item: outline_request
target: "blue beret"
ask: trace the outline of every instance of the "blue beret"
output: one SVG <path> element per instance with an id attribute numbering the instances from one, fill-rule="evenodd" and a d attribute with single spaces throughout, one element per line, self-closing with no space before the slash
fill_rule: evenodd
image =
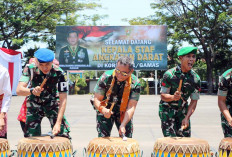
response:
<path id="1" fill-rule="evenodd" d="M 39 49 L 35 52 L 34 57 L 36 57 L 40 63 L 51 62 L 54 60 L 54 52 L 52 50 L 44 48 L 41 48 Z"/>
<path id="2" fill-rule="evenodd" d="M 192 53 L 196 54 L 197 50 L 197 47 L 183 47 L 182 50 L 181 48 L 177 54 L 178 56 L 182 56 L 186 55 L 190 53 Z"/>

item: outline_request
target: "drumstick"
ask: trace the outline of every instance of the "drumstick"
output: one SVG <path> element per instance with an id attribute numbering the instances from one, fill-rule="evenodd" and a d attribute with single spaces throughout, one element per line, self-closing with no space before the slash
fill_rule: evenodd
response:
<path id="1" fill-rule="evenodd" d="M 114 106 L 117 101 L 117 97 L 115 96 L 113 99 L 113 104 L 112 102 L 110 109 L 110 113 L 112 111 Z"/>
<path id="2" fill-rule="evenodd" d="M 48 74 L 46 74 L 46 76 L 41 85 L 40 84 L 40 88 L 44 88 L 43 87 L 45 84 L 48 78 Z"/>
<path id="3" fill-rule="evenodd" d="M 124 133 L 122 133 L 123 139 L 123 141 L 127 141 L 127 138 Z"/>
<path id="4" fill-rule="evenodd" d="M 52 132 L 52 131 L 48 132 L 47 135 L 49 135 L 52 140 L 55 136 Z"/>
<path id="5" fill-rule="evenodd" d="M 183 131 L 185 127 L 183 124 L 180 129 L 178 130 L 182 132 L 183 132 Z"/>
<path id="6" fill-rule="evenodd" d="M 182 87 L 182 83 L 184 78 L 184 74 L 181 74 L 180 79 L 179 86 L 177 90 L 178 91 L 180 92 Z"/>
<path id="7" fill-rule="evenodd" d="M 177 132 L 178 134 L 184 137 L 183 132 L 184 128 L 183 124 L 181 127 Z"/>

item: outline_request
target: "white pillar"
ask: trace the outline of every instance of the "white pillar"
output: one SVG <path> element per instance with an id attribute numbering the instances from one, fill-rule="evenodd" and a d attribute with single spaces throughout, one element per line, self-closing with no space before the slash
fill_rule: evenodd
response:
<path id="1" fill-rule="evenodd" d="M 97 70 L 95 70 L 95 76 L 97 79 Z"/>
<path id="2" fill-rule="evenodd" d="M 157 89 L 158 82 L 157 77 L 157 70 L 155 70 L 155 95 L 157 95 L 158 94 Z"/>

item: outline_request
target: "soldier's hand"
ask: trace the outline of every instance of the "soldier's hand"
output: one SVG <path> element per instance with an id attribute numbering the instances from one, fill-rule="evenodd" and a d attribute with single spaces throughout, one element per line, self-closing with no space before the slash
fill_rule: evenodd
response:
<path id="1" fill-rule="evenodd" d="M 181 92 L 177 91 L 174 93 L 173 100 L 175 101 L 179 100 L 181 97 Z"/>
<path id="2" fill-rule="evenodd" d="M 119 134 L 121 137 L 123 133 L 124 135 L 126 132 L 125 126 L 121 125 L 120 125 L 119 130 Z"/>
<path id="3" fill-rule="evenodd" d="M 40 96 L 41 92 L 45 89 L 43 88 L 42 88 L 39 86 L 38 86 L 34 88 L 32 92 L 35 96 Z"/>
<path id="4" fill-rule="evenodd" d="M 60 131 L 60 129 L 61 125 L 57 123 L 54 125 L 54 126 L 52 131 L 53 135 L 57 135 Z"/>
<path id="5" fill-rule="evenodd" d="M 229 126 L 232 127 L 232 117 L 228 122 Z"/>
<path id="6" fill-rule="evenodd" d="M 113 112 L 109 110 L 111 109 L 104 108 L 103 107 L 102 112 L 105 118 L 110 118 L 113 113 Z"/>
<path id="7" fill-rule="evenodd" d="M 189 126 L 189 119 L 188 118 L 184 118 L 182 121 L 182 123 L 181 128 L 182 126 L 184 130 L 185 129 Z"/>

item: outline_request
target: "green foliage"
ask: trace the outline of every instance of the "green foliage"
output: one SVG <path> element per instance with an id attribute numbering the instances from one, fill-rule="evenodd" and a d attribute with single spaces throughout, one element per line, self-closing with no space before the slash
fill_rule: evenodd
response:
<path id="1" fill-rule="evenodd" d="M 207 79 L 206 71 L 207 67 L 207 66 L 204 60 L 199 60 L 196 62 L 195 63 L 193 68 L 200 77 L 202 81 L 208 80 Z"/>
<path id="2" fill-rule="evenodd" d="M 71 91 L 70 89 L 70 93 L 73 94 L 73 93 L 76 94 L 85 94 L 85 90 L 84 89 L 87 85 L 85 78 L 80 78 L 80 75 L 76 74 L 69 74 L 69 79 L 72 81 L 73 85 L 73 90 L 75 91 Z"/>
<path id="3" fill-rule="evenodd" d="M 146 82 L 141 78 L 139 78 L 141 85 L 141 89 L 140 94 L 142 95 L 146 94 L 145 90 L 144 90 L 146 86 Z"/>
<path id="4" fill-rule="evenodd" d="M 85 76 L 83 77 L 88 77 L 92 79 L 95 75 L 95 71 L 89 71 L 85 70 L 83 74 Z"/>
<path id="5" fill-rule="evenodd" d="M 81 78 L 77 80 L 79 81 L 76 83 L 76 87 L 80 87 L 79 88 L 78 94 L 85 94 L 84 86 L 85 88 L 87 85 L 87 84 L 84 78 Z"/>
<path id="6" fill-rule="evenodd" d="M 81 89 L 87 86 L 87 84 L 84 78 L 82 78 L 78 79 L 78 82 L 76 84 L 76 86 L 80 87 Z"/>
<path id="7" fill-rule="evenodd" d="M 0 37 L 0 41 L 3 41 L 2 47 L 6 47 L 10 49 L 19 49 L 23 45 L 31 40 L 36 41 L 47 41 L 48 39 L 49 48 L 52 48 L 54 51 L 54 40 L 53 35 L 55 35 L 55 29 L 57 25 L 77 25 L 80 15 L 76 14 L 76 11 L 79 11 L 89 9 L 93 9 L 101 6 L 95 3 L 81 3 L 75 0 L 5 0 L 0 2 Z"/>

